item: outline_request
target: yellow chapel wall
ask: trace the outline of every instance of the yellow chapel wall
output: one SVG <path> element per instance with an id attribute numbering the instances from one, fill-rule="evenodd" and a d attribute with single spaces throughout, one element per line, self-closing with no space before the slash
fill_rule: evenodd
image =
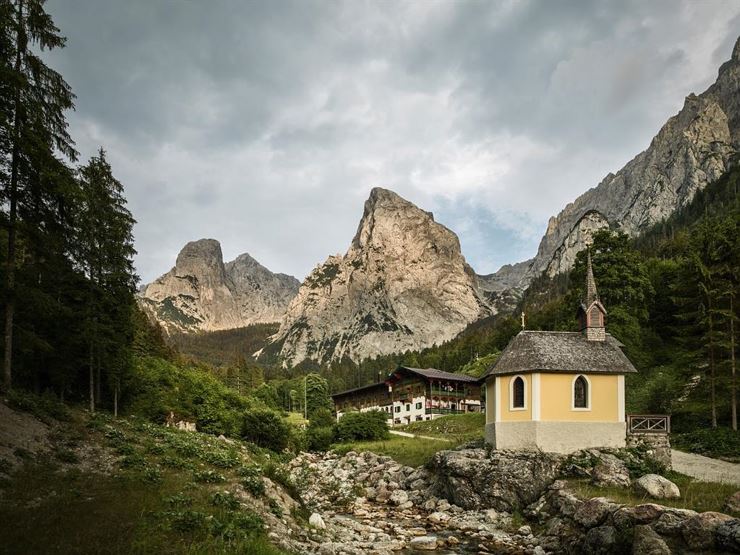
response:
<path id="1" fill-rule="evenodd" d="M 540 421 L 584 421 L 617 422 L 621 421 L 623 415 L 619 415 L 621 407 L 619 383 L 623 376 L 611 374 L 607 375 L 591 374 L 585 374 L 589 382 L 591 401 L 589 410 L 572 410 L 572 390 L 575 377 L 581 374 L 542 373 L 540 379 Z"/>
<path id="2" fill-rule="evenodd" d="M 517 375 L 506 376 L 502 376 L 497 381 L 500 388 L 500 398 L 501 402 L 500 411 L 500 417 L 502 422 L 523 421 L 528 421 L 532 419 L 532 383 L 533 381 L 532 374 L 520 374 L 525 382 L 525 409 L 511 409 L 510 392 L 511 394 L 511 381 L 517 377 Z"/>

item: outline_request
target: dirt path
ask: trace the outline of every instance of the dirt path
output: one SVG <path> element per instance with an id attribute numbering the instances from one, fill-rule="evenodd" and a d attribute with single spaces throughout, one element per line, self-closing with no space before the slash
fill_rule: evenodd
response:
<path id="1" fill-rule="evenodd" d="M 672 467 L 676 471 L 704 481 L 728 483 L 740 486 L 740 464 L 731 463 L 695 454 L 686 453 L 681 451 L 672 450 Z"/>

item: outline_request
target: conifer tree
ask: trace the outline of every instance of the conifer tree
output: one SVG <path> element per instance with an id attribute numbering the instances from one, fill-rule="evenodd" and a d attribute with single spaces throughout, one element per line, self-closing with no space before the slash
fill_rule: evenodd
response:
<path id="1" fill-rule="evenodd" d="M 90 410 L 94 412 L 96 403 L 100 401 L 104 366 L 107 370 L 108 387 L 112 390 L 115 411 L 120 390 L 125 372 L 130 365 L 131 347 L 134 332 L 132 314 L 134 302 L 133 296 L 137 279 L 133 267 L 133 226 L 135 221 L 127 208 L 121 183 L 113 176 L 111 167 L 106 158 L 103 148 L 80 170 L 81 198 L 79 216 L 79 234 L 77 259 L 88 280 L 86 303 L 87 307 L 85 332 L 88 348 L 88 393 Z"/>
<path id="2" fill-rule="evenodd" d="M 67 127 L 64 112 L 73 107 L 74 95 L 60 74 L 48 67 L 33 49 L 48 50 L 63 47 L 65 42 L 49 15 L 44 11 L 44 0 L 0 0 L 0 107 L 0 156 L 3 202 L 8 208 L 5 217 L 7 232 L 7 251 L 5 275 L 5 310 L 3 386 L 7 391 L 12 385 L 13 337 L 17 297 L 18 236 L 21 210 L 32 202 L 30 182 L 53 156 L 55 150 L 73 160 L 76 154 Z"/>

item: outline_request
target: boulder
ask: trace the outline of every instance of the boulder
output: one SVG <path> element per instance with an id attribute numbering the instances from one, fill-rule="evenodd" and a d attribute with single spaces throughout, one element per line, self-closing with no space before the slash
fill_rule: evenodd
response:
<path id="1" fill-rule="evenodd" d="M 720 513 L 708 511 L 709 512 L 700 513 L 686 520 L 682 527 L 682 536 L 690 548 L 699 551 L 707 551 L 713 549 L 715 545 L 715 532 L 721 524 L 733 519 L 728 515 Z"/>
<path id="2" fill-rule="evenodd" d="M 740 553 L 740 519 L 733 519 L 731 520 L 727 520 L 718 526 L 715 532 L 716 545 L 720 549 L 732 553 Z"/>
<path id="3" fill-rule="evenodd" d="M 684 509 L 678 509 L 672 508 L 667 510 L 662 514 L 661 514 L 657 521 L 652 525 L 656 532 L 664 536 L 680 536 L 683 523 L 697 514 L 695 511 Z"/>
<path id="4" fill-rule="evenodd" d="M 641 477 L 634 482 L 633 486 L 636 492 L 640 494 L 647 495 L 656 499 L 675 499 L 680 498 L 680 490 L 673 482 L 657 474 L 648 474 Z"/>
<path id="5" fill-rule="evenodd" d="M 409 501 L 409 497 L 407 492 L 403 490 L 397 489 L 392 492 L 389 499 L 389 502 L 397 506 L 405 505 Z"/>
<path id="6" fill-rule="evenodd" d="M 586 528 L 592 528 L 599 525 L 605 521 L 608 515 L 619 507 L 607 499 L 602 497 L 593 498 L 582 503 L 578 508 L 573 515 L 574 520 Z"/>
<path id="7" fill-rule="evenodd" d="M 465 509 L 493 508 L 497 510 L 511 512 L 522 509 L 539 498 L 557 476 L 562 459 L 559 455 L 538 452 L 510 451 L 494 451 L 489 454 L 483 449 L 462 449 L 437 452 L 429 465 L 434 477 L 433 490 L 437 496 L 447 498 L 453 503 Z"/>
<path id="8" fill-rule="evenodd" d="M 438 544 L 436 536 L 420 536 L 414 538 L 410 540 L 409 545 L 411 549 L 426 551 L 432 551 L 437 549 Z"/>
<path id="9" fill-rule="evenodd" d="M 631 483 L 628 470 L 624 462 L 614 455 L 609 453 L 601 453 L 599 461 L 594 468 L 591 474 L 594 485 L 601 487 L 615 486 L 620 487 L 629 487 Z"/>
<path id="10" fill-rule="evenodd" d="M 615 528 L 611 526 L 599 526 L 589 530 L 586 535 L 583 547 L 583 553 L 598 555 L 605 554 L 610 554 L 615 552 L 617 541 L 617 533 Z"/>
<path id="11" fill-rule="evenodd" d="M 322 529 L 320 530 L 326 529 L 326 525 L 324 521 L 322 516 L 318 513 L 312 513 L 309 519 L 309 526 L 318 529 Z"/>
<path id="12" fill-rule="evenodd" d="M 740 491 L 737 491 L 727 499 L 724 508 L 728 513 L 740 513 Z"/>
<path id="13" fill-rule="evenodd" d="M 634 531 L 632 550 L 633 555 L 671 555 L 671 550 L 663 539 L 648 525 L 636 525 Z"/>

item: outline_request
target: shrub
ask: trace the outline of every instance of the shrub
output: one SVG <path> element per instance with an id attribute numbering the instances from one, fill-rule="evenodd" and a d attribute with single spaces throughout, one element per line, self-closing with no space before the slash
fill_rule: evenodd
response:
<path id="1" fill-rule="evenodd" d="M 307 440 L 307 447 L 309 451 L 320 452 L 328 451 L 334 439 L 334 431 L 333 427 L 309 427 L 309 428 L 306 434 Z"/>
<path id="2" fill-rule="evenodd" d="M 52 393 L 48 392 L 42 395 L 38 395 L 17 389 L 12 389 L 7 394 L 8 404 L 13 408 L 30 413 L 42 421 L 49 424 L 54 420 L 63 421 L 69 421 L 71 417 L 70 413 L 67 407 L 56 398 Z"/>
<path id="3" fill-rule="evenodd" d="M 316 410 L 310 418 L 309 427 L 324 428 L 333 427 L 336 421 L 332 412 L 328 409 L 324 408 L 321 408 Z"/>
<path id="4" fill-rule="evenodd" d="M 371 440 L 387 439 L 388 435 L 387 416 L 384 412 L 379 411 L 371 411 L 362 413 L 350 413 L 346 414 L 340 418 L 336 425 L 336 441 Z"/>
<path id="5" fill-rule="evenodd" d="M 685 433 L 671 435 L 672 446 L 692 452 L 714 457 L 728 457 L 734 459 L 740 457 L 740 433 L 729 428 L 704 428 Z"/>
<path id="6" fill-rule="evenodd" d="M 290 430 L 288 425 L 280 415 L 268 409 L 252 409 L 244 412 L 242 424 L 242 436 L 244 440 L 252 442 L 259 446 L 278 452 L 282 451 L 287 447 L 290 437 Z"/>

